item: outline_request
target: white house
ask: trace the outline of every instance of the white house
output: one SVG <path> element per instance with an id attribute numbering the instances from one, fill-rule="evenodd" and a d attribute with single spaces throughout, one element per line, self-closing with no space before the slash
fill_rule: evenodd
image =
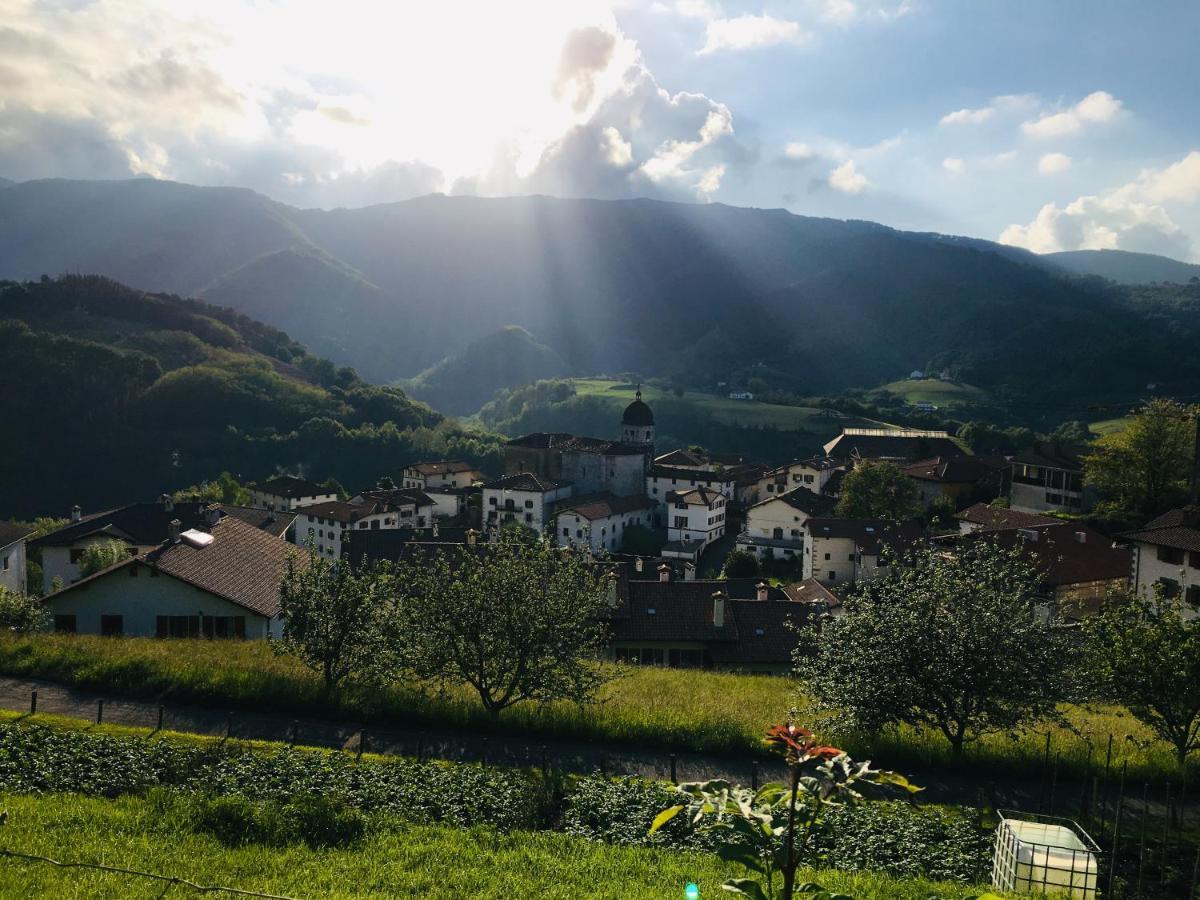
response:
<path id="1" fill-rule="evenodd" d="M 486 480 L 481 472 L 468 462 L 461 460 L 443 460 L 439 461 L 417 463 L 404 468 L 402 474 L 403 487 L 420 489 L 429 492 L 433 489 L 444 488 L 460 489 L 470 487 L 474 484 Z"/>
<path id="2" fill-rule="evenodd" d="M 279 589 L 290 556 L 297 566 L 307 565 L 307 557 L 276 536 L 231 516 L 221 517 L 217 507 L 209 510 L 209 519 L 202 528 L 184 529 L 175 519 L 164 543 L 92 575 L 45 598 L 56 631 L 115 636 L 165 637 L 262 638 L 281 635 Z"/>
<path id="3" fill-rule="evenodd" d="M 594 554 L 603 551 L 614 552 L 619 549 L 625 530 L 632 526 L 650 527 L 654 504 L 646 497 L 617 497 L 607 492 L 567 500 L 559 504 L 555 513 L 555 527 L 556 543 L 560 546 L 589 546 Z"/>
<path id="4" fill-rule="evenodd" d="M 811 517 L 804 525 L 803 579 L 815 578 L 824 585 L 842 585 L 870 579 L 888 573 L 890 566 L 882 557 L 886 550 L 901 551 L 921 538 L 921 528 L 914 522 L 901 523 L 877 519 L 841 519 Z"/>
<path id="5" fill-rule="evenodd" d="M 28 592 L 26 577 L 26 540 L 31 531 L 28 527 L 0 520 L 0 586 L 16 593 L 23 594 Z"/>
<path id="6" fill-rule="evenodd" d="M 728 393 L 729 399 L 733 400 L 750 401 L 754 400 L 754 394 L 749 391 L 736 391 Z"/>
<path id="7" fill-rule="evenodd" d="M 832 498 L 824 497 L 803 486 L 776 496 L 769 496 L 747 509 L 745 526 L 737 541 L 737 549 L 750 552 L 760 559 L 779 558 L 790 560 L 798 559 L 804 550 L 804 526 L 812 516 L 832 516 L 836 504 Z"/>
<path id="8" fill-rule="evenodd" d="M 670 520 L 667 497 L 669 493 L 701 488 L 720 493 L 730 500 L 736 498 L 737 488 L 736 479 L 728 470 L 716 471 L 670 467 L 653 465 L 645 477 L 645 494 L 658 505 L 655 514 L 657 525 L 666 527 Z"/>
<path id="9" fill-rule="evenodd" d="M 704 487 L 677 491 L 669 491 L 666 495 L 668 522 L 667 527 L 668 543 L 687 543 L 699 541 L 706 546 L 724 535 L 726 528 L 726 507 L 729 499 L 719 491 Z"/>
<path id="10" fill-rule="evenodd" d="M 1016 510 L 1034 513 L 1059 510 L 1078 513 L 1083 511 L 1085 504 L 1083 480 L 1085 448 L 1046 443 L 1038 443 L 1012 458 L 1011 465 L 1010 507 Z"/>
<path id="11" fill-rule="evenodd" d="M 505 522 L 518 522 L 541 534 L 550 520 L 554 505 L 572 495 L 573 487 L 571 482 L 555 481 L 526 472 L 508 475 L 484 484 L 482 490 L 482 523 L 486 529 L 497 528 Z"/>
<path id="12" fill-rule="evenodd" d="M 325 502 L 336 501 L 338 497 L 335 491 L 305 479 L 290 475 L 281 475 L 250 486 L 251 506 L 264 508 L 274 511 L 284 511 Z"/>
<path id="13" fill-rule="evenodd" d="M 1163 514 L 1140 529 L 1118 535 L 1119 539 L 1127 542 L 1132 546 L 1131 563 L 1131 580 L 1137 592 L 1148 596 L 1158 585 L 1167 597 L 1181 596 L 1185 601 L 1185 612 L 1190 618 L 1200 614 L 1200 506 L 1187 506 Z"/>
<path id="14" fill-rule="evenodd" d="M 818 494 L 824 493 L 827 486 L 835 473 L 844 470 L 844 464 L 830 457 L 819 456 L 803 460 L 795 461 L 767 472 L 759 479 L 757 491 L 759 501 L 802 487 Z"/>
<path id="15" fill-rule="evenodd" d="M 354 529 L 379 529 L 424 528 L 432 524 L 435 504 L 424 492 L 413 489 L 382 489 L 363 492 L 347 501 L 332 501 L 296 509 L 296 521 L 293 531 L 295 544 L 302 545 L 311 540 L 316 550 L 330 558 L 340 558 L 344 547 L 345 533 Z"/>
<path id="16" fill-rule="evenodd" d="M 170 521 L 178 519 L 185 529 L 196 527 L 203 523 L 208 503 L 200 501 L 174 501 L 166 494 L 156 502 L 137 503 L 95 514 L 84 516 L 78 506 L 73 507 L 69 524 L 29 543 L 40 550 L 43 570 L 43 589 L 48 590 L 57 577 L 65 585 L 80 579 L 79 562 L 88 546 L 115 541 L 125 545 L 128 555 L 134 556 L 158 546 L 166 539 Z"/>

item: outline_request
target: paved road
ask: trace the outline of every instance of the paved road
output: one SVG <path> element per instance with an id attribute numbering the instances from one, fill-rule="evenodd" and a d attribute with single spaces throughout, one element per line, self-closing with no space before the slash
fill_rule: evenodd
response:
<path id="1" fill-rule="evenodd" d="M 542 766 L 543 759 L 556 769 L 579 773 L 601 771 L 611 774 L 632 774 L 664 780 L 672 778 L 670 752 L 640 750 L 597 742 L 495 735 L 484 737 L 450 729 L 369 728 L 367 746 L 371 752 L 525 766 Z M 168 730 L 222 736 L 231 723 L 234 738 L 288 741 L 294 731 L 298 744 L 356 750 L 363 730 L 360 723 L 239 710 L 232 713 L 218 708 L 173 703 L 163 707 L 163 727 Z M 103 698 L 103 722 L 154 728 L 158 722 L 160 705 L 152 701 L 111 697 L 42 680 L 0 677 L 0 708 L 28 712 L 32 690 L 38 691 L 37 711 L 94 720 Z M 998 782 L 964 775 L 906 771 L 912 781 L 923 786 L 923 801 L 1036 810 L 1049 799 L 1050 787 L 1039 782 Z M 752 778 L 753 760 L 680 752 L 675 759 L 675 780 L 694 781 L 719 778 L 747 784 Z M 1077 816 L 1083 784 L 1061 780 L 1054 787 L 1054 811 L 1059 815 Z M 759 782 L 784 779 L 783 765 L 770 760 L 759 761 Z"/>

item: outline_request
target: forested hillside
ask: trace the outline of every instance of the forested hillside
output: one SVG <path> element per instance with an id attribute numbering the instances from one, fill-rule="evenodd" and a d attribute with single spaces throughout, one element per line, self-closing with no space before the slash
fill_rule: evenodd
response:
<path id="1" fill-rule="evenodd" d="M 1200 360 L 1189 349 L 1200 336 L 1184 315 L 1177 330 L 1163 335 L 1154 297 L 1103 279 L 1070 275 L 1050 260 L 980 240 L 903 232 L 869 222 L 808 218 L 783 211 L 640 200 L 614 201 L 434 196 L 358 209 L 299 210 L 244 190 L 206 188 L 140 179 L 116 182 L 25 181 L 0 192 L 0 276 L 31 278 L 68 271 L 97 271 L 144 289 L 210 297 L 283 329 L 339 364 L 354 366 L 375 382 L 422 376 L 429 398 L 464 409 L 479 398 L 480 383 L 465 384 L 465 368 L 427 371 L 507 325 L 521 326 L 579 373 L 637 371 L 711 389 L 746 367 L 763 366 L 777 374 L 771 385 L 811 395 L 878 386 L 918 369 L 949 369 L 954 376 L 1016 404 L 1059 398 L 1105 403 L 1136 400 L 1152 382 L 1179 394 L 1200 393 Z M 494 368 L 495 388 L 512 387 L 538 369 Z"/>
<path id="2" fill-rule="evenodd" d="M 5 388 L 6 439 L 0 442 L 0 517 L 66 513 L 75 502 L 89 510 L 158 495 L 229 471 L 250 480 L 281 470 L 302 471 L 320 479 L 334 477 L 348 485 L 362 486 L 420 456 L 463 455 L 487 466 L 496 464 L 496 439 L 465 432 L 399 390 L 367 384 L 352 371 L 315 356 L 282 332 L 227 309 L 167 295 L 150 295 L 96 276 L 70 276 L 41 282 L 0 284 L 0 382 Z"/>

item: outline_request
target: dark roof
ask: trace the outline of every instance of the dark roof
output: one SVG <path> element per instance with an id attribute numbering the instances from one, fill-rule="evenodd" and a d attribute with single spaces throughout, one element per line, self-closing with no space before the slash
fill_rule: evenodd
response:
<path id="1" fill-rule="evenodd" d="M 237 506 L 221 504 L 221 510 L 226 515 L 234 517 L 279 537 L 285 534 L 295 520 L 296 514 L 290 511 L 272 511 L 264 508 Z"/>
<path id="2" fill-rule="evenodd" d="M 984 503 L 977 503 L 955 514 L 956 519 L 981 526 L 981 530 L 1004 529 L 1030 527 L 1035 525 L 1056 524 L 1062 520 L 1051 517 L 994 506 Z"/>
<path id="3" fill-rule="evenodd" d="M 507 446 L 532 449 L 551 449 L 561 452 L 583 452 L 604 455 L 642 455 L 648 452 L 645 444 L 632 444 L 591 437 L 576 436 L 569 433 L 550 433 L 536 432 L 507 441 Z"/>
<path id="4" fill-rule="evenodd" d="M 212 535 L 212 541 L 206 546 L 196 546 L 189 542 L 185 533 L 179 541 L 169 541 L 136 557 L 128 558 L 110 567 L 72 584 L 47 598 L 47 602 L 52 603 L 66 592 L 84 588 L 92 582 L 132 565 L 142 564 L 263 616 L 274 617 L 280 612 L 279 589 L 290 556 L 299 568 L 308 565 L 308 557 L 292 545 L 233 516 L 226 516 L 207 529 L 195 529 Z"/>
<path id="5" fill-rule="evenodd" d="M 811 517 L 803 526 L 812 538 L 845 538 L 854 540 L 856 545 L 867 555 L 877 555 L 885 545 L 898 551 L 917 542 L 923 536 L 923 530 L 919 523 L 913 521 L 901 522 L 879 519 L 857 518 L 829 518 Z"/>
<path id="6" fill-rule="evenodd" d="M 816 493 L 806 487 L 801 486 L 782 494 L 777 494 L 766 498 L 753 505 L 751 509 L 773 502 L 781 501 L 794 508 L 811 516 L 829 517 L 833 514 L 837 501 L 830 497 Z"/>
<path id="7" fill-rule="evenodd" d="M 964 456 L 969 455 L 944 431 L 895 430 L 879 429 L 844 429 L 842 434 L 823 446 L 826 455 L 842 460 L 854 458 L 873 459 L 913 460 L 937 456 Z"/>
<path id="8" fill-rule="evenodd" d="M 946 457 L 938 456 L 911 463 L 903 467 L 903 472 L 911 478 L 942 483 L 959 484 L 973 484 L 998 477 L 1008 465 L 1006 461 L 1000 468 L 994 460 L 977 457 L 959 456 Z"/>
<path id="9" fill-rule="evenodd" d="M 1167 512 L 1148 523 L 1142 528 L 1117 535 L 1122 540 L 1143 542 L 1155 545 L 1196 552 L 1200 552 L 1200 506 L 1187 506 Z"/>
<path id="10" fill-rule="evenodd" d="M 343 523 L 352 523 L 369 516 L 396 511 L 406 505 L 428 506 L 434 503 L 424 492 L 414 489 L 393 489 L 391 490 L 365 491 L 348 501 L 330 501 L 301 507 L 296 510 L 296 514 L 310 517 L 327 518 Z"/>
<path id="11" fill-rule="evenodd" d="M 625 408 L 622 419 L 622 424 L 638 427 L 653 426 L 655 420 L 651 409 L 641 398 L 641 391 L 638 390 L 634 401 Z"/>
<path id="12" fill-rule="evenodd" d="M 33 532 L 32 528 L 26 525 L 22 525 L 15 522 L 0 520 L 0 547 L 8 546 L 26 537 Z"/>
<path id="13" fill-rule="evenodd" d="M 716 499 L 725 497 L 720 492 L 704 487 L 698 487 L 680 491 L 668 491 L 664 498 L 669 501 L 682 502 L 688 505 L 699 505 L 711 508 Z"/>
<path id="14" fill-rule="evenodd" d="M 1074 472 L 1083 472 L 1083 457 L 1089 453 L 1088 447 L 1039 442 L 1012 458 L 1014 463 L 1049 468 L 1056 468 Z"/>
<path id="15" fill-rule="evenodd" d="M 422 462 L 412 464 L 404 468 L 415 470 L 425 476 L 451 474 L 466 472 L 477 471 L 476 467 L 464 460 L 440 460 L 442 461 Z"/>
<path id="16" fill-rule="evenodd" d="M 372 489 L 363 491 L 349 501 L 354 504 L 360 500 L 381 502 L 393 506 L 413 505 L 422 506 L 435 505 L 433 501 L 424 490 L 412 488 L 395 488 L 391 489 Z"/>
<path id="17" fill-rule="evenodd" d="M 83 538 L 98 535 L 106 535 L 138 545 L 150 547 L 167 540 L 169 523 L 175 519 L 179 520 L 183 529 L 197 527 L 205 523 L 204 510 L 209 504 L 205 501 L 183 501 L 167 504 L 160 500 L 156 502 L 138 503 L 88 516 L 32 541 L 31 547 L 68 546 Z"/>
<path id="18" fill-rule="evenodd" d="M 356 529 L 348 532 L 342 546 L 342 556 L 350 560 L 351 566 L 358 567 L 365 561 L 384 561 L 395 562 L 408 552 L 413 545 L 445 547 L 466 545 L 468 528 L 462 527 L 439 526 L 437 534 L 433 534 L 432 528 L 421 529 L 403 528 L 375 529 Z"/>
<path id="19" fill-rule="evenodd" d="M 1056 522 L 1055 524 L 977 532 L 951 538 L 948 542 L 950 546 L 989 541 L 1007 549 L 1021 547 L 1035 558 L 1039 570 L 1043 575 L 1043 585 L 1053 587 L 1098 581 L 1128 578 L 1132 569 L 1128 547 L 1115 546 L 1112 540 L 1101 533 L 1083 524 L 1071 522 Z"/>
<path id="20" fill-rule="evenodd" d="M 651 477 L 691 480 L 725 484 L 735 481 L 736 476 L 732 475 L 727 471 L 716 472 L 704 470 L 681 468 L 657 465 L 653 465 L 649 471 Z"/>
<path id="21" fill-rule="evenodd" d="M 292 499 L 335 494 L 334 490 L 305 479 L 290 475 L 281 475 L 255 484 L 250 486 L 252 490 Z"/>
<path id="22" fill-rule="evenodd" d="M 696 454 L 686 450 L 678 449 L 654 458 L 654 464 L 687 468 L 691 467 L 698 468 L 708 464 L 708 460 L 704 456 Z"/>
<path id="23" fill-rule="evenodd" d="M 763 477 L 770 477 L 775 476 L 778 480 L 780 476 L 786 477 L 790 468 L 794 466 L 802 466 L 819 471 L 830 469 L 838 469 L 844 466 L 845 462 L 829 456 L 815 456 L 808 458 L 794 461 L 774 468 L 766 472 Z"/>
<path id="24" fill-rule="evenodd" d="M 572 484 L 565 481 L 556 481 L 526 472 L 507 475 L 484 484 L 483 489 L 524 491 L 544 493 Z"/>
<path id="25" fill-rule="evenodd" d="M 789 665 L 792 661 L 792 654 L 801 640 L 794 628 L 814 616 L 813 610 L 793 603 L 732 600 L 727 605 L 726 617 L 732 616 L 738 627 L 738 640 L 734 643 L 721 643 L 710 648 L 710 659 L 714 665 L 735 667 L 741 665 Z"/>
<path id="26" fill-rule="evenodd" d="M 562 501 L 555 511 L 561 513 L 569 512 L 591 520 L 600 519 L 642 509 L 650 509 L 657 506 L 656 502 L 644 496 L 639 495 L 620 497 L 615 496 L 609 492 L 601 492 Z"/>

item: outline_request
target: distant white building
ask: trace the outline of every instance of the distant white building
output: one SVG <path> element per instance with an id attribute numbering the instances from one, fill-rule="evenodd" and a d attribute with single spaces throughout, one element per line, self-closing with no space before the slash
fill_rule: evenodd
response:
<path id="1" fill-rule="evenodd" d="M 349 530 L 373 529 L 420 529 L 432 526 L 435 506 L 431 498 L 423 492 L 415 489 L 368 490 L 347 501 L 331 501 L 297 509 L 293 534 L 295 543 L 302 546 L 311 540 L 317 552 L 331 558 L 341 558 Z"/>
<path id="2" fill-rule="evenodd" d="M 845 464 L 830 457 L 819 456 L 796 461 L 766 472 L 758 481 L 757 495 L 760 502 L 776 495 L 781 495 L 802 487 L 818 494 L 825 493 L 826 487 L 838 472 L 844 471 Z"/>
<path id="3" fill-rule="evenodd" d="M 752 553 L 760 559 L 777 558 L 787 560 L 799 559 L 804 549 L 805 523 L 814 516 L 831 516 L 836 503 L 832 498 L 824 497 L 802 486 L 785 493 L 761 500 L 747 510 L 745 527 L 737 541 L 737 549 Z"/>
<path id="4" fill-rule="evenodd" d="M 713 471 L 701 469 L 668 467 L 655 464 L 644 478 L 645 487 L 644 494 L 656 503 L 655 524 L 660 527 L 668 527 L 671 520 L 668 497 L 670 493 L 702 488 L 722 494 L 729 500 L 736 500 L 738 487 L 736 473 L 732 470 Z"/>
<path id="5" fill-rule="evenodd" d="M 468 488 L 474 484 L 485 480 L 483 473 L 469 463 L 462 460 L 443 460 L 439 461 L 417 463 L 404 468 L 402 475 L 403 487 L 420 489 L 428 492 L 441 488 Z"/>
<path id="6" fill-rule="evenodd" d="M 754 398 L 754 394 L 749 391 L 737 391 L 733 392 L 730 392 L 728 396 L 730 400 L 752 401 Z"/>
<path id="7" fill-rule="evenodd" d="M 0 520 L 0 586 L 19 594 L 28 593 L 26 573 L 26 539 L 31 532 L 29 528 L 15 523 Z"/>
<path id="8" fill-rule="evenodd" d="M 668 492 L 666 496 L 668 521 L 667 526 L 668 543 L 686 543 L 700 541 L 706 546 L 724 535 L 726 528 L 726 507 L 729 499 L 719 491 L 704 487 Z"/>
<path id="9" fill-rule="evenodd" d="M 902 551 L 920 538 L 921 528 L 914 523 L 901 523 L 877 519 L 837 519 L 812 517 L 804 525 L 804 542 L 803 579 L 813 578 L 825 585 L 842 585 L 871 579 L 890 572 L 889 564 L 881 558 L 887 550 Z"/>
<path id="10" fill-rule="evenodd" d="M 555 514 L 555 539 L 559 546 L 588 546 L 594 553 L 619 551 L 625 531 L 632 526 L 650 527 L 654 504 L 646 497 L 617 497 L 606 492 L 582 497 L 569 499 L 560 503 Z"/>
<path id="11" fill-rule="evenodd" d="M 559 501 L 569 498 L 574 490 L 571 482 L 555 481 L 526 472 L 509 475 L 484 484 L 482 488 L 482 524 L 486 530 L 497 528 L 507 522 L 517 522 L 541 534 L 551 519 L 554 506 Z"/>
<path id="12" fill-rule="evenodd" d="M 337 500 L 337 493 L 328 488 L 305 479 L 290 475 L 282 475 L 249 486 L 251 497 L 251 506 L 263 508 L 274 511 L 290 511 L 299 507 Z"/>

